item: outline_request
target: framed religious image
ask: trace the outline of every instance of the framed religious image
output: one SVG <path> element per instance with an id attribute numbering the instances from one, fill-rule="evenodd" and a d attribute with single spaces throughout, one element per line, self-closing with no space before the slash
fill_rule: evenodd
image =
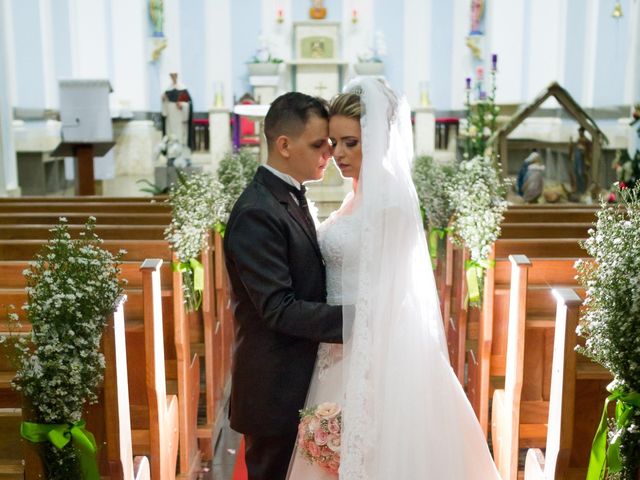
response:
<path id="1" fill-rule="evenodd" d="M 313 21 L 308 22 L 294 22 L 293 27 L 294 46 L 295 58 L 301 60 L 337 60 L 339 57 L 339 22 Z"/>

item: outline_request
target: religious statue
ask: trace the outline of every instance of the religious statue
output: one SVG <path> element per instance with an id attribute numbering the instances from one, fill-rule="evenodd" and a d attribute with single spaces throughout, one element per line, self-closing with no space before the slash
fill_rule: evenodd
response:
<path id="1" fill-rule="evenodd" d="M 485 5 L 485 0 L 471 0 L 471 26 L 470 35 L 482 35 L 481 25 L 480 25 L 484 15 Z"/>
<path id="2" fill-rule="evenodd" d="M 171 83 L 163 93 L 162 98 L 163 136 L 167 138 L 167 143 L 181 146 L 180 151 L 175 146 L 167 157 L 171 166 L 175 158 L 178 157 L 190 158 L 190 152 L 195 146 L 192 119 L 193 113 L 192 100 L 186 87 L 182 84 L 178 82 L 178 74 L 174 72 L 170 73 Z"/>
<path id="3" fill-rule="evenodd" d="M 518 174 L 516 188 L 518 194 L 528 203 L 535 203 L 543 193 L 544 189 L 544 177 L 545 167 L 542 163 L 542 158 L 535 148 L 524 161 L 522 166 Z"/>
<path id="4" fill-rule="evenodd" d="M 164 21 L 164 13 L 163 0 L 149 0 L 149 17 L 151 22 L 152 28 L 152 36 L 157 37 L 164 37 L 164 31 L 163 27 Z"/>
<path id="5" fill-rule="evenodd" d="M 323 0 L 312 0 L 312 6 L 309 11 L 310 18 L 318 20 L 325 19 L 327 14 L 327 10 L 323 4 Z"/>
<path id="6" fill-rule="evenodd" d="M 591 142 L 585 135 L 585 129 L 581 126 L 578 130 L 579 135 L 576 143 L 570 142 L 569 157 L 572 161 L 573 185 L 574 192 L 580 195 L 584 194 L 587 190 L 589 179 L 591 166 L 592 146 Z"/>

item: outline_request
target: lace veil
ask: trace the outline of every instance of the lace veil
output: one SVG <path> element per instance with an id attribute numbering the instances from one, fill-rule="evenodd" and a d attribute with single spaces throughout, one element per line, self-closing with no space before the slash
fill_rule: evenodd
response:
<path id="1" fill-rule="evenodd" d="M 345 391 L 340 478 L 344 480 L 383 478 L 422 478 L 417 471 L 408 477 L 398 476 L 398 465 L 406 452 L 396 451 L 399 447 L 392 430 L 408 431 L 412 425 L 398 425 L 394 422 L 412 422 L 412 409 L 420 408 L 424 398 L 400 398 L 404 389 L 401 383 L 414 381 L 428 365 L 411 363 L 424 361 L 420 351 L 427 345 L 436 361 L 448 363 L 448 359 L 436 289 L 411 172 L 413 145 L 409 106 L 404 98 L 398 98 L 385 82 L 371 78 L 360 78 L 349 83 L 344 91 L 360 95 L 362 108 L 361 125 L 363 161 L 354 201 L 354 212 L 363 217 L 355 234 L 361 248 L 343 261 L 343 280 L 357 271 L 357 285 L 355 309 L 350 306 L 344 308 L 345 324 L 343 374 Z M 419 389 L 413 391 L 417 397 L 424 393 Z"/>

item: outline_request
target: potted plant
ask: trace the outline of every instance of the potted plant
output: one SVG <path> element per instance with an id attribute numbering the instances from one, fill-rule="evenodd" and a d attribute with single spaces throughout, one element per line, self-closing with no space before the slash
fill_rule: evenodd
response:
<path id="1" fill-rule="evenodd" d="M 278 73 L 279 67 L 284 61 L 280 58 L 273 56 L 270 50 L 266 37 L 262 36 L 258 38 L 260 46 L 247 64 L 249 73 L 250 76 L 263 75 L 275 75 Z"/>

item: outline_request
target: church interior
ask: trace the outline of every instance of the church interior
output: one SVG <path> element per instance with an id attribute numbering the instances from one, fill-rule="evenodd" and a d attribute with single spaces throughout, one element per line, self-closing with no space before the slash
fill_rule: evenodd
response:
<path id="1" fill-rule="evenodd" d="M 222 242 L 228 210 L 268 154 L 263 122 L 272 101 L 291 90 L 330 100 L 353 78 L 378 77 L 406 99 L 411 111 L 416 191 L 420 200 L 451 366 L 474 410 L 502 479 L 640 479 L 640 343 L 603 342 L 603 351 L 595 348 L 597 334 L 640 339 L 640 296 L 615 276 L 640 279 L 638 234 L 624 229 L 640 220 L 640 195 L 632 193 L 640 173 L 640 0 L 15 0 L 0 0 L 0 350 L 0 478 L 247 479 L 242 436 L 230 429 L 227 418 L 234 345 L 234 321 Z M 117 279 L 127 279 L 107 316 L 105 334 L 98 341 L 104 377 L 77 418 L 56 422 L 70 425 L 59 452 L 81 450 L 78 431 L 92 431 L 95 476 L 83 475 L 52 476 L 42 442 L 55 444 L 49 431 L 38 442 L 24 435 L 25 422 L 45 423 L 27 394 L 30 380 L 6 355 L 14 343 L 30 353 L 43 325 L 36 322 L 36 302 L 40 274 L 55 262 L 39 253 L 61 229 L 82 241 L 96 233 L 121 265 Z M 455 221 L 468 213 L 479 226 L 482 214 L 455 207 L 438 223 L 430 213 L 430 186 L 456 185 L 472 199 L 475 179 L 455 179 L 462 166 L 476 157 L 486 158 L 495 177 L 487 209 L 498 212 L 493 235 L 480 249 Z M 322 181 L 307 185 L 320 222 L 337 209 L 353 185 L 330 163 Z M 206 224 L 196 253 L 183 256 L 178 243 L 189 220 Z M 629 319 L 620 330 L 598 330 L 597 309 L 614 308 L 608 318 Z M 606 231 L 626 232 L 609 257 L 602 238 Z M 601 419 L 609 395 L 618 403 L 604 435 Z M 206 210 L 219 208 L 227 213 L 214 219 Z"/>

